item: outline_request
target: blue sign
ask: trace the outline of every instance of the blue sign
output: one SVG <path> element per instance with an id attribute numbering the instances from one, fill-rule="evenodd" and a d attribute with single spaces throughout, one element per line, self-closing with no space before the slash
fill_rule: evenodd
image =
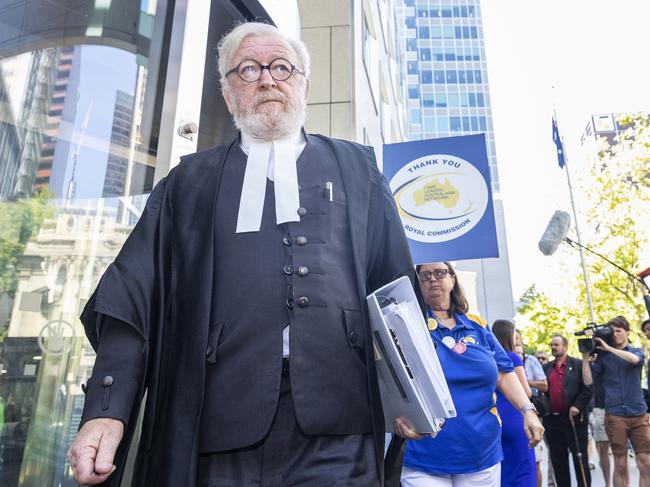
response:
<path id="1" fill-rule="evenodd" d="M 415 141 L 383 145 L 383 171 L 393 193 L 408 241 L 414 262 L 421 263 L 492 257 L 498 257 L 498 249 L 488 163 L 484 134 Z"/>

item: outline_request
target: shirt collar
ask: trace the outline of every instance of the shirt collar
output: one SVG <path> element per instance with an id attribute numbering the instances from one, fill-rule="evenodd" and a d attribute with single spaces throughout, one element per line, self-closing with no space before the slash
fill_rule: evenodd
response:
<path id="1" fill-rule="evenodd" d="M 558 362 L 557 359 L 555 360 L 554 367 L 557 368 L 564 368 L 566 365 L 568 355 L 565 354 L 562 359 Z"/>
<path id="2" fill-rule="evenodd" d="M 284 138 L 274 140 L 273 142 L 287 141 L 297 148 L 306 143 L 306 139 L 302 129 L 298 129 L 297 131 Z M 248 155 L 251 145 L 256 142 L 265 142 L 264 140 L 255 137 L 241 130 L 240 135 L 240 146 L 244 153 Z"/>

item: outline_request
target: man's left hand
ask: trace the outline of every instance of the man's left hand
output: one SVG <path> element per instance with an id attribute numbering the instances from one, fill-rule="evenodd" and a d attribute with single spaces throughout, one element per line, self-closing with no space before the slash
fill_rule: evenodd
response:
<path id="1" fill-rule="evenodd" d="M 524 430 L 527 437 L 529 441 L 528 445 L 531 448 L 537 445 L 542 439 L 545 431 L 535 411 L 529 410 L 524 413 Z"/>
<path id="2" fill-rule="evenodd" d="M 571 418 L 575 418 L 576 416 L 580 414 L 580 410 L 574 406 L 571 406 L 569 410 L 569 414 Z"/>
<path id="3" fill-rule="evenodd" d="M 611 351 L 612 347 L 611 347 L 600 338 L 598 337 L 594 337 L 594 341 L 596 345 L 596 348 L 605 351 Z"/>

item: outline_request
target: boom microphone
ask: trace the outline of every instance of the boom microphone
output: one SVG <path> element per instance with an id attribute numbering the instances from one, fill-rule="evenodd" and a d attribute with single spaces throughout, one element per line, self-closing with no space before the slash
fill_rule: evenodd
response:
<path id="1" fill-rule="evenodd" d="M 537 246 L 544 255 L 549 256 L 556 252 L 559 245 L 565 238 L 570 227 L 571 221 L 570 215 L 566 212 L 558 209 L 553 215 L 548 224 Z"/>

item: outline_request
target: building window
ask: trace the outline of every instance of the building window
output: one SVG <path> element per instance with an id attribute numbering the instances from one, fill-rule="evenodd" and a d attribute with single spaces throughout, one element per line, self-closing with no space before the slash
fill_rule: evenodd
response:
<path id="1" fill-rule="evenodd" d="M 419 27 L 418 30 L 418 37 L 421 38 L 430 38 L 430 34 L 429 27 Z"/>
<path id="2" fill-rule="evenodd" d="M 430 116 L 425 116 L 424 119 L 424 131 L 428 133 L 434 133 L 435 131 L 435 121 L 434 117 Z"/>
<path id="3" fill-rule="evenodd" d="M 449 132 L 450 130 L 450 122 L 449 118 L 445 117 L 436 117 L 437 126 L 438 132 Z"/>
<path id="4" fill-rule="evenodd" d="M 421 72 L 421 82 L 424 83 L 429 84 L 433 82 L 432 72 L 430 70 L 426 70 Z"/>
<path id="5" fill-rule="evenodd" d="M 408 92 L 410 100 L 411 99 L 418 99 L 419 97 L 419 91 L 417 87 L 409 87 Z"/>
<path id="6" fill-rule="evenodd" d="M 451 132 L 460 132 L 462 129 L 461 117 L 450 117 L 450 126 Z"/>

